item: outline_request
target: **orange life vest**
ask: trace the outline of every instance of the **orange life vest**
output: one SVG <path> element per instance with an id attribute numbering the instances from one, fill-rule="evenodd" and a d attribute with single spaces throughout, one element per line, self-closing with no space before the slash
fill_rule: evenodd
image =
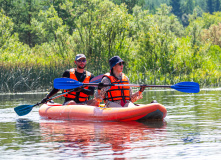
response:
<path id="1" fill-rule="evenodd" d="M 81 91 L 78 97 L 76 97 L 76 92 L 71 92 L 63 96 L 65 97 L 73 99 L 78 98 L 80 102 L 84 102 L 88 100 L 89 99 L 89 95 L 85 94 L 82 92 Z M 86 77 L 82 83 L 89 83 L 91 77 L 91 73 L 87 71 L 86 72 Z M 78 81 L 78 80 L 75 74 L 75 68 L 74 68 L 70 70 L 70 78 Z M 85 87 L 84 88 L 84 89 L 88 89 L 89 87 L 87 86 Z M 69 90 L 64 90 L 64 92 L 67 92 L 71 90 Z"/>
<path id="2" fill-rule="evenodd" d="M 122 100 L 126 101 L 124 100 L 130 100 L 130 87 L 128 86 L 111 86 L 111 87 L 106 93 L 104 100 L 113 101 Z M 122 73 L 122 80 L 120 80 L 115 77 L 110 75 L 110 73 L 106 73 L 104 76 L 108 77 L 110 80 L 112 84 L 129 84 L 128 80 L 125 74 Z"/>

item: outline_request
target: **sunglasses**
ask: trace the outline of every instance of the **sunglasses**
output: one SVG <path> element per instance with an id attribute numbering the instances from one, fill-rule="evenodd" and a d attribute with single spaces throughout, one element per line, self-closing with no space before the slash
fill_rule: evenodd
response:
<path id="1" fill-rule="evenodd" d="M 123 62 L 121 62 L 117 64 L 120 66 L 126 64 Z"/>
<path id="2" fill-rule="evenodd" d="M 77 60 L 78 63 L 82 62 L 86 62 L 86 59 L 81 59 Z"/>

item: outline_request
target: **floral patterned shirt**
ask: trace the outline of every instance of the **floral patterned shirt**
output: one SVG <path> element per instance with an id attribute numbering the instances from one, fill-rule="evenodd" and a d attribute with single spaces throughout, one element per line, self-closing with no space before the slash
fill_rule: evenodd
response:
<path id="1" fill-rule="evenodd" d="M 105 93 L 112 87 L 110 86 L 106 86 L 108 87 L 104 87 L 100 90 L 100 94 L 98 90 L 95 92 L 94 97 L 96 101 L 101 102 L 105 97 Z M 130 89 L 130 99 L 132 100 L 128 101 L 130 100 L 126 100 L 126 102 L 134 102 L 138 100 L 143 98 L 143 95 L 138 93 L 140 92 L 138 91 L 134 93 L 133 92 L 131 88 Z M 106 84 L 111 84 L 111 82 L 109 78 L 107 77 L 103 77 L 102 81 L 101 82 L 101 83 Z M 117 100 L 119 101 L 113 101 L 116 103 L 121 104 L 121 100 Z M 122 76 L 120 76 L 116 78 L 121 79 L 122 79 Z M 107 99 L 106 103 L 108 104 L 109 102 Z M 127 76 L 128 81 L 129 83 L 129 80 Z"/>

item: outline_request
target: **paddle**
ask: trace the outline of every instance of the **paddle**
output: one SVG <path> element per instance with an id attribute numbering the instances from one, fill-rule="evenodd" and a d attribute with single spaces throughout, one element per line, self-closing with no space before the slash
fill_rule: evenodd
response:
<path id="1" fill-rule="evenodd" d="M 34 109 L 32 108 L 41 104 L 44 104 L 40 102 L 39 102 L 34 105 L 21 105 L 14 108 L 14 111 L 18 114 L 16 115 L 22 116 L 26 115 L 30 112 L 32 111 L 30 110 Z M 46 101 L 47 102 L 57 98 L 62 97 L 62 96 L 71 92 L 75 90 L 73 89 L 68 92 L 63 93 L 57 96 L 51 98 Z"/>
<path id="2" fill-rule="evenodd" d="M 39 105 L 43 103 L 39 102 L 34 105 L 21 105 L 14 108 L 14 110 L 19 116 L 23 116 L 28 114 L 33 108 L 34 107 Z M 103 74 L 101 75 L 99 75 L 93 78 L 93 80 L 92 78 L 90 82 L 96 83 L 101 82 L 101 80 L 103 76 Z M 47 102 L 52 100 L 63 96 L 64 95 L 69 93 L 73 91 L 74 90 L 70 90 L 70 91 L 64 93 L 57 96 L 51 98 L 47 100 Z M 76 86 L 75 88 L 77 88 Z"/>
<path id="3" fill-rule="evenodd" d="M 197 93 L 200 91 L 199 84 L 195 82 L 181 82 L 174 85 L 148 85 L 130 84 L 102 84 L 102 85 L 103 86 L 123 86 L 138 87 L 142 86 L 149 87 L 170 88 L 171 88 L 181 92 L 190 93 Z M 82 83 L 78 81 L 68 78 L 56 78 L 54 81 L 54 88 L 59 89 L 72 89 L 80 87 L 89 86 L 97 86 L 101 85 L 101 84 L 98 83 Z"/>
<path id="4" fill-rule="evenodd" d="M 102 75 L 99 75 L 95 77 L 90 80 L 90 83 L 100 83 L 104 74 L 100 74 Z"/>

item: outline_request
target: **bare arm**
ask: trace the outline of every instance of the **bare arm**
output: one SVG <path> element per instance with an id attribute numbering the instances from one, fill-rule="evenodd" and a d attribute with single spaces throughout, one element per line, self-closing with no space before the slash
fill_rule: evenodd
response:
<path id="1" fill-rule="evenodd" d="M 136 102 L 138 100 L 143 98 L 143 97 L 142 93 L 138 91 L 134 93 L 133 92 L 132 88 L 130 88 L 130 93 L 131 97 L 130 95 L 131 101 L 132 102 Z M 129 79 L 127 76 L 128 81 L 129 83 Z"/>
<path id="2" fill-rule="evenodd" d="M 138 90 L 136 93 L 135 91 L 135 93 L 131 95 L 131 102 L 136 102 L 138 100 L 143 98 L 142 92 L 141 94 Z"/>
<path id="3" fill-rule="evenodd" d="M 100 90 L 97 90 L 94 95 L 94 99 L 99 102 L 101 102 L 104 98 L 106 91 L 107 91 L 111 88 L 109 85 L 108 87 L 104 87 Z M 101 82 L 101 83 L 106 84 L 111 84 L 111 81 L 108 79 L 110 78 L 104 77 Z"/>

